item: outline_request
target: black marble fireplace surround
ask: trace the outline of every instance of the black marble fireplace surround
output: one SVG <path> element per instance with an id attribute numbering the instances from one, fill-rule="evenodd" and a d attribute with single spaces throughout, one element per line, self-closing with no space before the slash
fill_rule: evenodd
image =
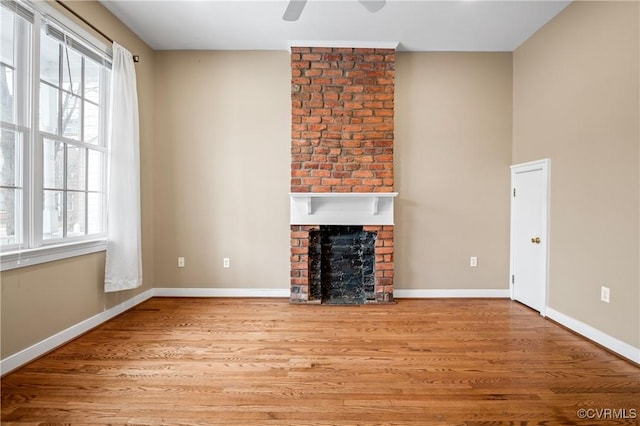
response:
<path id="1" fill-rule="evenodd" d="M 309 238 L 309 291 L 312 298 L 326 304 L 363 304 L 369 302 L 375 302 L 375 250 L 376 232 L 363 231 L 363 226 L 322 225 L 319 230 L 310 231 Z"/>

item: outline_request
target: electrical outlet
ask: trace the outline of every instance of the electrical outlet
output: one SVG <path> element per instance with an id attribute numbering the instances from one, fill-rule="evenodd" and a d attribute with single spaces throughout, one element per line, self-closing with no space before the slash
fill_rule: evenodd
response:
<path id="1" fill-rule="evenodd" d="M 610 303 L 610 288 L 603 286 L 601 286 L 601 301 L 608 303 Z"/>
<path id="2" fill-rule="evenodd" d="M 178 261 L 177 261 L 179 269 L 180 268 L 184 268 L 185 266 L 185 258 L 183 257 L 178 257 Z"/>
<path id="3" fill-rule="evenodd" d="M 470 267 L 477 267 L 477 258 L 476 256 L 472 256 L 471 258 L 470 256 L 470 264 L 469 262 Z"/>
<path id="4" fill-rule="evenodd" d="M 229 268 L 230 266 L 230 259 L 228 258 L 223 258 L 223 267 L 225 268 Z"/>

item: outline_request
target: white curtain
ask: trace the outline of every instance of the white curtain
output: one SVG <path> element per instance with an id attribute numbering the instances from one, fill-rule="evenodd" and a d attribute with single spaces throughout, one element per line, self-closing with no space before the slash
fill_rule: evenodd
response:
<path id="1" fill-rule="evenodd" d="M 108 242 L 107 247 L 105 275 L 105 292 L 110 292 L 138 288 L 142 283 L 140 189 L 139 131 L 136 77 L 132 54 L 114 41 L 113 46 L 113 61 L 111 83 L 111 104 L 110 115 L 107 229 Z"/>

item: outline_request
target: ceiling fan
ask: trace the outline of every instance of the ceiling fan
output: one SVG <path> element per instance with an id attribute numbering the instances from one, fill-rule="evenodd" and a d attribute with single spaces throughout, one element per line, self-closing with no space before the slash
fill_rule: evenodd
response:
<path id="1" fill-rule="evenodd" d="M 288 5 L 283 15 L 283 20 L 288 21 L 294 21 L 298 20 L 308 0 L 289 0 Z M 373 13 L 377 12 L 385 6 L 386 0 L 358 0 L 366 9 Z"/>

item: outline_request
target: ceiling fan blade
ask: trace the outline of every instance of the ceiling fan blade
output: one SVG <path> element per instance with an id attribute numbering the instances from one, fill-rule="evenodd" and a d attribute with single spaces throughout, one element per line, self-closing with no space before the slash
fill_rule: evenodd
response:
<path id="1" fill-rule="evenodd" d="M 384 7 L 386 3 L 386 0 L 359 0 L 362 5 L 370 12 L 374 13 L 378 11 Z"/>
<path id="2" fill-rule="evenodd" d="M 307 0 L 290 0 L 286 9 L 283 15 L 283 20 L 288 21 L 294 21 L 298 20 L 306 4 Z"/>

